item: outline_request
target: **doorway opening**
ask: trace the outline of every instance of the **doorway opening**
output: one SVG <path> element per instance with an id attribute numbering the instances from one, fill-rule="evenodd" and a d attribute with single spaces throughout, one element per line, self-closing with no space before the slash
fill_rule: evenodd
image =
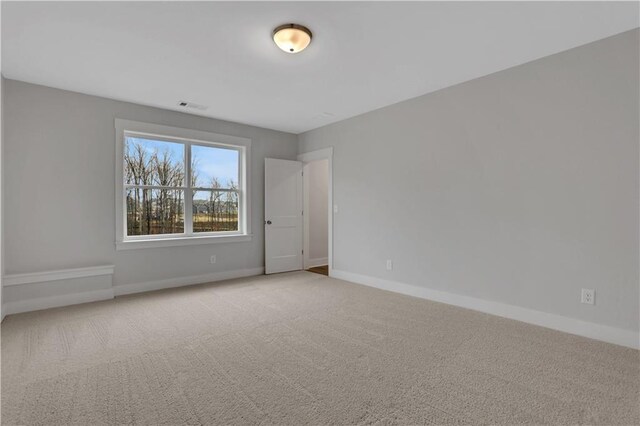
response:
<path id="1" fill-rule="evenodd" d="M 332 214 L 333 210 L 332 199 L 332 147 L 299 155 L 298 160 L 303 162 L 303 270 L 329 276 L 332 268 Z"/>
<path id="2" fill-rule="evenodd" d="M 322 159 L 303 163 L 303 222 L 304 234 L 303 239 L 304 243 L 303 256 L 304 269 L 311 272 L 328 275 L 328 206 L 328 181 L 329 173 L 328 159 Z"/>

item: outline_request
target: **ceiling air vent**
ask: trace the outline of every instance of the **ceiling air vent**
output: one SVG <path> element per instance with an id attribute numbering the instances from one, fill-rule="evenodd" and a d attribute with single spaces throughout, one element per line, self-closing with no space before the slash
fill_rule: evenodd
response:
<path id="1" fill-rule="evenodd" d="M 208 107 L 206 106 L 193 103 L 192 102 L 180 101 L 178 104 L 178 106 L 188 109 L 194 109 L 202 111 L 206 110 Z"/>
<path id="2" fill-rule="evenodd" d="M 334 115 L 333 113 L 327 112 L 323 112 L 321 113 L 316 115 L 312 117 L 313 120 L 328 119 L 333 117 Z"/>

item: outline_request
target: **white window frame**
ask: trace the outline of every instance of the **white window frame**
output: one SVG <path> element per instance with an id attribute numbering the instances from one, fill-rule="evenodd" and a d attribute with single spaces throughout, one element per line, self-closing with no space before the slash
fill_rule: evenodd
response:
<path id="1" fill-rule="evenodd" d="M 252 240 L 251 228 L 250 181 L 250 162 L 251 140 L 246 138 L 155 124 L 119 119 L 115 119 L 116 141 L 115 200 L 116 226 L 116 250 L 206 244 L 243 242 Z M 124 155 L 125 137 L 130 134 L 144 138 L 180 143 L 185 147 L 186 187 L 175 188 L 185 191 L 184 214 L 184 234 L 161 234 L 134 236 L 126 236 L 126 195 L 124 177 Z M 238 231 L 200 232 L 196 233 L 192 232 L 192 201 L 190 195 L 190 190 L 207 188 L 190 188 L 191 145 L 207 146 L 239 150 L 238 181 L 239 194 Z"/>

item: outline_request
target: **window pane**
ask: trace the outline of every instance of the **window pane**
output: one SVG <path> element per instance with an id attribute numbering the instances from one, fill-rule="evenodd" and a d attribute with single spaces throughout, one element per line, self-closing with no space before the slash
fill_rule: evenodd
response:
<path id="1" fill-rule="evenodd" d="M 238 189 L 238 172 L 239 152 L 238 150 L 196 145 L 192 145 L 191 149 L 192 165 L 192 179 L 193 187 Z"/>
<path id="2" fill-rule="evenodd" d="M 184 233 L 184 190 L 156 190 L 136 188 L 128 188 L 126 201 L 127 213 L 127 235 L 131 236 L 136 235 L 171 234 Z"/>
<path id="3" fill-rule="evenodd" d="M 194 191 L 193 206 L 193 233 L 202 232 L 238 231 L 238 192 L 200 190 Z"/>
<path id="4" fill-rule="evenodd" d="M 145 185 L 168 186 L 176 187 L 185 186 L 184 177 L 184 171 L 185 165 L 183 144 L 126 136 L 125 140 L 124 155 L 124 180 L 126 184 Z"/>

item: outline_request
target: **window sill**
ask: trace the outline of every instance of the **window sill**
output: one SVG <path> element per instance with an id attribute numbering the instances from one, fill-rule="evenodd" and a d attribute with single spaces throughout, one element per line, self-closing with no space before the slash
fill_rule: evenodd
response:
<path id="1" fill-rule="evenodd" d="M 179 237 L 158 239 L 136 240 L 120 241 L 116 242 L 116 251 L 135 249 L 156 248 L 178 246 L 203 245 L 208 244 L 247 242 L 252 240 L 252 234 L 239 234 L 235 235 L 206 236 L 186 237 Z"/>

